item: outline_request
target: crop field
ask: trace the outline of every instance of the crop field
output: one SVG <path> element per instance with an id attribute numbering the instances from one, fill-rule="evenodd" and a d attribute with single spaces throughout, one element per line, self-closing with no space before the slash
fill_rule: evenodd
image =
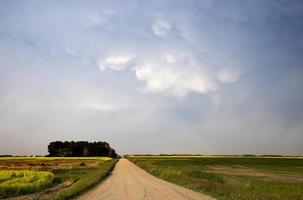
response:
<path id="1" fill-rule="evenodd" d="M 51 185 L 54 179 L 54 174 L 50 172 L 33 171 L 25 170 L 1 170 L 0 173 L 0 197 L 10 196 L 14 196 L 20 194 L 35 192 L 39 191 Z"/>
<path id="2" fill-rule="evenodd" d="M 75 196 L 86 190 L 96 184 L 109 174 L 109 173 L 115 164 L 117 160 L 105 157 L 74 157 L 70 158 L 43 157 L 0 157 L 0 199 L 17 196 L 17 199 L 67 199 Z"/>
<path id="3" fill-rule="evenodd" d="M 20 169 L 41 170 L 48 170 L 73 168 L 77 168 L 82 163 L 86 163 L 84 164 L 88 167 L 96 167 L 99 163 L 100 161 L 104 161 L 111 160 L 111 158 L 105 157 L 34 157 L 36 158 L 30 157 L 0 157 L 0 170 L 5 170 L 9 169 L 16 170 Z"/>
<path id="4" fill-rule="evenodd" d="M 158 177 L 173 183 L 207 194 L 218 199 L 226 199 L 245 200 L 249 199 L 272 200 L 303 200 L 303 157 L 241 157 L 237 156 L 233 157 L 217 156 L 137 156 L 128 158 L 130 160 L 148 172 Z"/>

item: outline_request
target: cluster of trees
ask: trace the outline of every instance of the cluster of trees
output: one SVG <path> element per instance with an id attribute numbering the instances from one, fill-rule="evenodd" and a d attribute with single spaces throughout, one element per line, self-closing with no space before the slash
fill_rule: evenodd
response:
<path id="1" fill-rule="evenodd" d="M 54 156 L 63 157 L 81 157 L 102 156 L 116 158 L 117 156 L 115 150 L 111 148 L 109 144 L 106 142 L 100 142 L 102 141 L 97 142 L 77 141 L 79 142 L 69 141 L 64 141 L 66 142 L 58 141 L 54 141 L 56 142 L 51 142 L 48 146 L 48 148 L 49 156 L 54 157 Z"/>

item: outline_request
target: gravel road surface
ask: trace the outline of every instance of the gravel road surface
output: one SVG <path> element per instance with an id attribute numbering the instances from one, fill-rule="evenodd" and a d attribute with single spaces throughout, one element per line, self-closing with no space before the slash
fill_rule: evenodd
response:
<path id="1" fill-rule="evenodd" d="M 76 199 L 83 200 L 212 200 L 212 198 L 208 196 L 176 185 L 165 181 L 155 177 L 146 172 L 131 162 L 126 159 L 120 159 L 110 176 L 100 184 L 95 187 L 83 195 Z"/>

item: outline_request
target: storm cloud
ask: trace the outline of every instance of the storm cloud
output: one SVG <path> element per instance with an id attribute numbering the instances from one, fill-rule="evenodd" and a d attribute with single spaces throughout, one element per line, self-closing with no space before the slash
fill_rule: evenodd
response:
<path id="1" fill-rule="evenodd" d="M 128 153 L 190 153 L 213 154 L 303 154 L 303 56 L 303 5 L 302 1 L 269 0 L 245 1 L 235 0 L 226 2 L 211 0 L 123 1 L 25 1 L 5 0 L 0 2 L 0 154 L 46 154 L 46 146 L 52 140 L 105 140 L 121 154 Z"/>

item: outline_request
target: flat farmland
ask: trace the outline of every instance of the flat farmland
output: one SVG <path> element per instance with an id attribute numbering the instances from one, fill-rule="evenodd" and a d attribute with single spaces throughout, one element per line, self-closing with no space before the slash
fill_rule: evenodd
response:
<path id="1" fill-rule="evenodd" d="M 241 200 L 248 199 L 281 200 L 299 200 L 303 199 L 303 159 L 300 157 L 264 157 L 218 156 L 136 156 L 128 158 L 133 162 L 146 171 L 160 178 L 165 180 L 211 196 L 217 199 L 233 199 Z"/>
<path id="2" fill-rule="evenodd" d="M 0 198 L 21 199 L 68 199 L 77 195 L 85 191 L 99 182 L 108 175 L 114 166 L 117 160 L 105 157 L 0 157 Z"/>
<path id="3" fill-rule="evenodd" d="M 103 157 L 0 157 L 0 170 L 5 170 L 12 169 L 10 170 L 27 169 L 34 170 L 49 169 L 51 170 L 56 169 L 60 169 L 75 168 L 79 167 L 81 163 L 88 167 L 95 167 L 101 162 L 99 161 L 104 161 L 111 160 L 111 158 Z"/>

